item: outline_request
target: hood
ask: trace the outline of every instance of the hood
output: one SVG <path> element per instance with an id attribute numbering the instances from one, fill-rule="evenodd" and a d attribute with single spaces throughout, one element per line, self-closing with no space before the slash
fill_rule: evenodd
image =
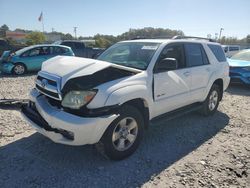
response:
<path id="1" fill-rule="evenodd" d="M 141 70 L 136 69 L 117 65 L 107 62 L 94 59 L 82 58 L 78 57 L 66 56 L 57 56 L 55 57 L 50 59 L 46 61 L 42 64 L 42 71 L 56 75 L 62 78 L 61 82 L 61 87 L 63 87 L 66 82 L 71 79 L 80 77 L 94 75 L 94 73 L 100 72 L 102 70 L 110 68 L 114 69 L 123 70 L 127 72 L 136 73 L 141 72 Z"/>
<path id="2" fill-rule="evenodd" d="M 230 67 L 243 67 L 250 66 L 250 62 L 248 61 L 240 60 L 232 59 L 228 58 L 227 61 L 228 62 Z"/>

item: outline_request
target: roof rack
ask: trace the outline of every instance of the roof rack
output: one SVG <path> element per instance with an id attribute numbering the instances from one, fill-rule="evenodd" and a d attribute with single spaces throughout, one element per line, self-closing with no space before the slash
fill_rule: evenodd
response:
<path id="1" fill-rule="evenodd" d="M 142 36 L 139 36 L 135 37 L 129 40 L 145 39 L 172 39 L 172 37 L 170 36 L 162 36 L 148 37 Z"/>
<path id="2" fill-rule="evenodd" d="M 207 38 L 200 37 L 186 36 L 182 36 L 178 35 L 171 38 L 174 39 L 199 39 L 206 40 L 210 42 L 217 42 L 215 40 Z"/>

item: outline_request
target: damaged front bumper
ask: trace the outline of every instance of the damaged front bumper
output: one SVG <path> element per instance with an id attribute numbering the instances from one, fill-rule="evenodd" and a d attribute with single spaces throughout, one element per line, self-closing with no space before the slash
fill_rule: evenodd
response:
<path id="1" fill-rule="evenodd" d="M 40 133 L 49 138 L 53 141 L 57 143 L 65 144 L 70 145 L 78 145 L 93 144 L 98 142 L 104 133 L 106 129 L 111 123 L 114 120 L 120 115 L 116 114 L 108 115 L 97 117 L 81 117 L 68 113 L 49 104 L 48 100 L 45 96 L 40 94 L 37 90 L 33 89 L 30 94 L 30 99 L 31 101 L 29 105 L 24 105 L 21 111 L 23 116 L 29 123 L 32 126 Z"/>
<path id="2" fill-rule="evenodd" d="M 0 71 L 1 71 L 8 74 L 12 73 L 12 71 L 15 65 L 9 62 L 3 62 L 1 66 Z"/>

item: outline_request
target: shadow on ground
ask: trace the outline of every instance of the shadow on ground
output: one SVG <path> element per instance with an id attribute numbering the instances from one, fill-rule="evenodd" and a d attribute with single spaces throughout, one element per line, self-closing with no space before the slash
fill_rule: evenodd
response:
<path id="1" fill-rule="evenodd" d="M 1 73 L 0 71 L 0 79 L 3 78 L 13 78 L 24 77 L 24 78 L 28 76 L 33 76 L 37 74 L 37 70 L 36 72 L 30 72 L 23 75 L 19 75 L 9 74 Z"/>
<path id="2" fill-rule="evenodd" d="M 206 118 L 193 113 L 171 121 L 163 121 L 157 124 L 152 124 L 146 132 L 144 139 L 136 153 L 130 157 L 122 161 L 110 161 L 104 158 L 91 146 L 74 147 L 56 144 L 37 133 L 25 138 L 16 141 L 0 148 L 0 183 L 1 187 L 110 187 L 132 187 L 139 186 L 150 180 L 152 176 L 156 175 L 200 146 L 209 139 L 213 137 L 228 124 L 229 118 L 225 113 L 217 112 L 214 116 Z"/>
<path id="3" fill-rule="evenodd" d="M 250 86 L 247 87 L 246 85 L 238 84 L 230 84 L 230 85 L 226 91 L 227 92 L 233 95 L 249 96 L 250 96 Z"/>

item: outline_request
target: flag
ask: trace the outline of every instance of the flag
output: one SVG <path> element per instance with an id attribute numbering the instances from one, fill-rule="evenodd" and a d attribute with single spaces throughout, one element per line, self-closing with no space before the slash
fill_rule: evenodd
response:
<path id="1" fill-rule="evenodd" d="M 41 12 L 40 17 L 39 15 L 38 21 L 40 21 L 41 22 L 43 18 L 43 12 Z"/>

